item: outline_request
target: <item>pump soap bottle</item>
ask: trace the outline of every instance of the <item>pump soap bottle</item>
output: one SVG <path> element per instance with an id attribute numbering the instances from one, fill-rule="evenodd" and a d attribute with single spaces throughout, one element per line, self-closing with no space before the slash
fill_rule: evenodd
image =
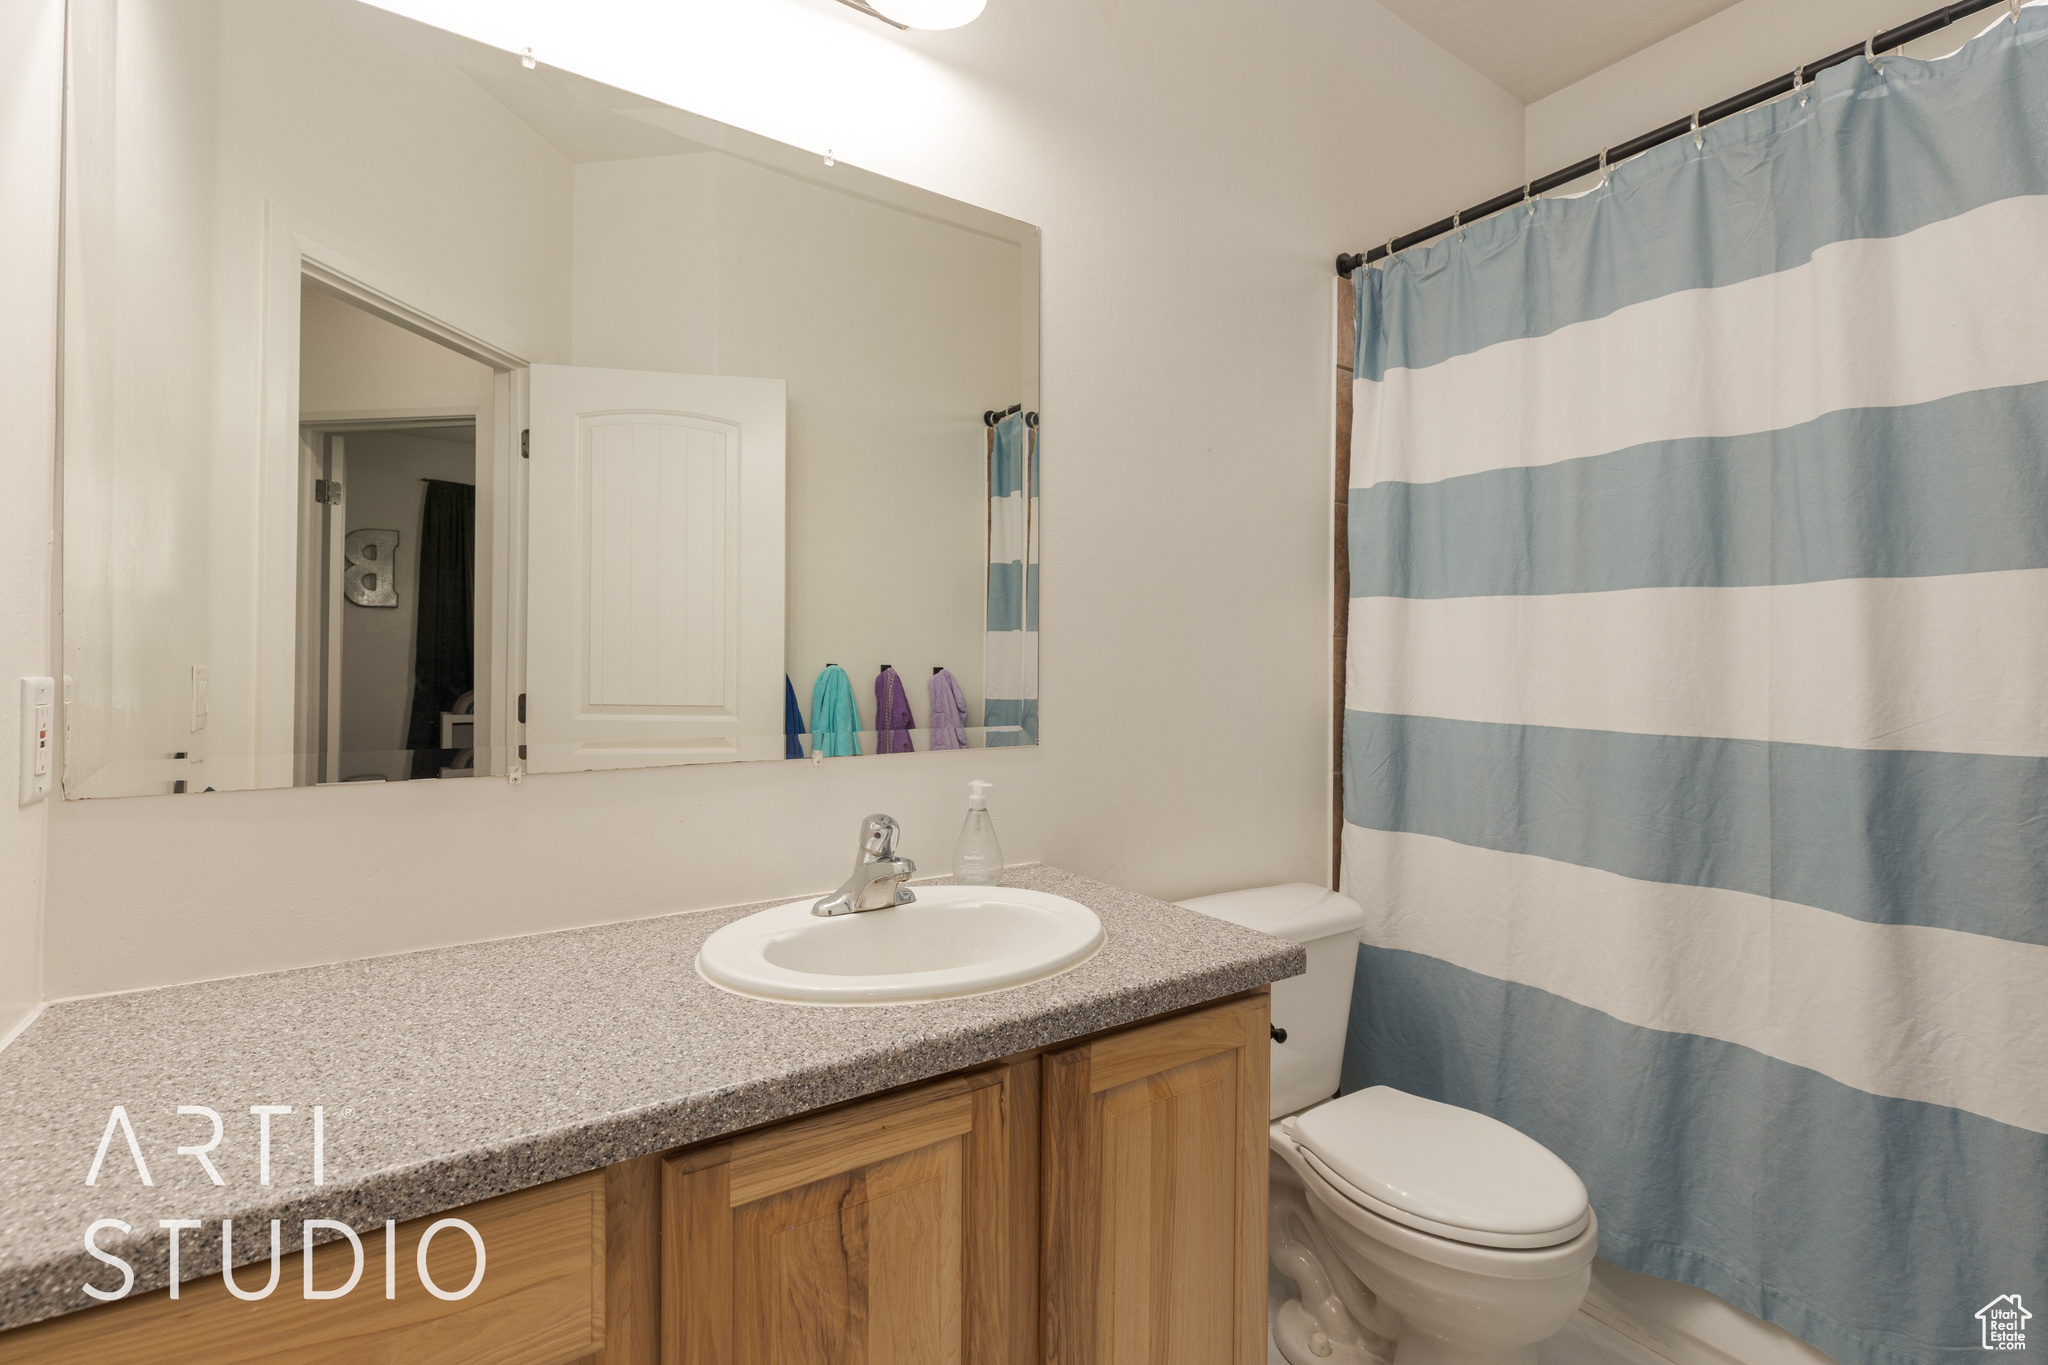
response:
<path id="1" fill-rule="evenodd" d="M 952 871 L 955 882 L 964 885 L 1001 885 L 1003 873 L 1003 858 L 987 805 L 986 793 L 994 784 L 983 781 L 971 781 L 969 785 L 968 812 L 954 852 Z"/>

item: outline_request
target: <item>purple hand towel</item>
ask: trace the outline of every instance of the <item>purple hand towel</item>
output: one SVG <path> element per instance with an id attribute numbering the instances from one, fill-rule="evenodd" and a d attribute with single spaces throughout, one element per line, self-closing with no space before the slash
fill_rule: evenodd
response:
<path id="1" fill-rule="evenodd" d="M 877 747 L 877 753 L 904 753 L 913 751 L 910 729 L 915 724 L 902 681 L 894 668 L 885 666 L 875 679 Z"/>
<path id="2" fill-rule="evenodd" d="M 928 684 L 930 710 L 931 750 L 966 749 L 968 745 L 964 730 L 967 720 L 967 710 L 963 694 L 956 678 L 949 670 L 941 668 L 933 673 Z"/>

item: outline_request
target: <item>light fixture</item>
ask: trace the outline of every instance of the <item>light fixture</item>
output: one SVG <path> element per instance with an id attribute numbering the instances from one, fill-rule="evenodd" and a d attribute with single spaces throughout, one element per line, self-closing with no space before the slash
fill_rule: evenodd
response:
<path id="1" fill-rule="evenodd" d="M 972 21 L 982 13 L 987 0 L 868 0 L 869 4 L 883 17 L 910 28 L 927 29 L 947 29 L 959 27 Z"/>

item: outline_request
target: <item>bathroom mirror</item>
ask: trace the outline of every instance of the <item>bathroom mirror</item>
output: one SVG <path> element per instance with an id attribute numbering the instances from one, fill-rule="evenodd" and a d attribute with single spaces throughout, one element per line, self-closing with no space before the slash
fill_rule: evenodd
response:
<path id="1" fill-rule="evenodd" d="M 72 0 L 66 184 L 62 527 L 66 795 L 102 797 L 921 751 L 1037 742 L 1038 235 L 1025 224 L 347 0 Z"/>

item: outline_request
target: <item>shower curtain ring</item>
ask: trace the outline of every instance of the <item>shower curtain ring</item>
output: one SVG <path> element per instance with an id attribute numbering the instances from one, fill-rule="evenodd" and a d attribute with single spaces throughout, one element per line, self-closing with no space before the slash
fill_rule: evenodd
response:
<path id="1" fill-rule="evenodd" d="M 1691 129 L 1696 148 L 1703 148 L 1703 135 L 1701 129 L 1700 111 L 1696 109 L 1693 113 L 1691 123 Z"/>
<path id="2" fill-rule="evenodd" d="M 1874 35 L 1866 39 L 1865 52 L 1866 60 L 1872 68 L 1882 75 L 1883 71 L 1876 58 L 1874 47 Z"/>
<path id="3" fill-rule="evenodd" d="M 1536 199 L 1533 193 L 1533 181 L 1525 182 L 1525 203 L 1528 207 L 1528 211 L 1532 218 L 1536 208 Z"/>
<path id="4" fill-rule="evenodd" d="M 2022 0 L 2008 0 L 2009 9 L 2013 20 L 2016 26 L 2021 22 L 2021 8 Z"/>
<path id="5" fill-rule="evenodd" d="M 1608 149 L 1603 147 L 1599 156 L 1599 164 L 1600 186 L 1604 187 L 1608 183 L 1609 177 Z"/>
<path id="6" fill-rule="evenodd" d="M 1807 106 L 1810 93 L 1808 88 L 1811 82 L 1804 75 L 1804 63 L 1795 68 L 1794 76 L 1795 80 L 1795 89 L 1800 95 L 1799 103 L 1802 108 Z"/>

